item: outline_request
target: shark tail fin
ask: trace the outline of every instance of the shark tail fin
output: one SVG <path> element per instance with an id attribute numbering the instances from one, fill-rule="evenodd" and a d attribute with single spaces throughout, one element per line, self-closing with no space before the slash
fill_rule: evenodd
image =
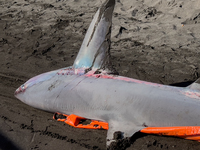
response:
<path id="1" fill-rule="evenodd" d="M 88 69 L 93 70 L 103 69 L 107 66 L 106 65 L 110 63 L 109 59 L 110 57 L 110 44 L 111 44 L 110 40 L 111 36 L 112 16 L 115 4 L 115 0 L 106 0 L 106 2 L 99 8 L 94 17 L 90 25 L 83 42 L 75 61 L 73 65 L 74 68 L 77 69 L 82 68 L 86 70 Z"/>
<path id="2" fill-rule="evenodd" d="M 199 90 L 200 92 L 200 78 L 198 79 L 193 83 L 186 88 L 189 88 L 195 90 Z"/>

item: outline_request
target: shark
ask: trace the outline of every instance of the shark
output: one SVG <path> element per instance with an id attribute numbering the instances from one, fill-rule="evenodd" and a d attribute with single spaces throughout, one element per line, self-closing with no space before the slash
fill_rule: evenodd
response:
<path id="1" fill-rule="evenodd" d="M 32 78 L 18 88 L 14 94 L 19 100 L 28 105 L 42 110 L 57 113 L 53 116 L 59 121 L 63 121 L 77 128 L 107 129 L 107 145 L 114 141 L 113 135 L 116 131 L 120 131 L 123 138 L 129 137 L 139 131 L 144 133 L 174 136 L 187 139 L 200 141 L 200 79 L 187 87 L 177 87 L 148 82 L 121 76 L 116 73 L 115 69 L 113 69 L 110 57 L 111 36 L 112 20 L 112 16 L 115 4 L 115 0 L 106 0 L 97 11 L 88 29 L 78 54 L 72 66 L 44 73 Z M 87 125 L 80 124 L 82 119 L 90 119 L 91 123 Z M 64 120 L 57 117 L 60 114 L 65 116 Z"/>

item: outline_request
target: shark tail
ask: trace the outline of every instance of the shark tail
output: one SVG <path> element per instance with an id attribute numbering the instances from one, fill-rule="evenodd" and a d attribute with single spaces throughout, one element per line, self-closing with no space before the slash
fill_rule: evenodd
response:
<path id="1" fill-rule="evenodd" d="M 178 126 L 176 127 L 148 127 L 144 129 L 140 130 L 140 132 L 150 134 L 154 134 L 168 136 L 172 136 L 186 139 L 198 141 L 200 142 L 200 126 Z"/>

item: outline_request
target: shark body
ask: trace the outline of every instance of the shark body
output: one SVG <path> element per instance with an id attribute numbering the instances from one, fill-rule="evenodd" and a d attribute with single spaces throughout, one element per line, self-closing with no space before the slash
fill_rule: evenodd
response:
<path id="1" fill-rule="evenodd" d="M 115 5 L 115 0 L 107 0 L 97 12 L 88 30 L 78 55 L 73 65 L 73 66 L 57 70 L 42 74 L 31 79 L 17 89 L 14 95 L 23 102 L 33 107 L 51 112 L 57 112 L 65 114 L 73 114 L 90 119 L 105 121 L 109 124 L 109 129 L 107 135 L 107 142 L 112 141 L 114 132 L 119 131 L 123 132 L 123 137 L 130 137 L 135 133 L 147 127 L 162 127 L 185 126 L 200 126 L 200 98 L 199 83 L 197 82 L 186 88 L 168 86 L 134 79 L 111 74 L 110 63 L 109 57 L 112 13 Z"/>

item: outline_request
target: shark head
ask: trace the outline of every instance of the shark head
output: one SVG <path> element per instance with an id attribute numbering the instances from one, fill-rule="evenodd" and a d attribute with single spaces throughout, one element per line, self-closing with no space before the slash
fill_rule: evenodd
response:
<path id="1" fill-rule="evenodd" d="M 58 111 L 56 108 L 54 101 L 55 100 L 59 97 L 60 89 L 65 88 L 66 91 L 66 86 L 67 84 L 69 88 L 73 85 L 74 80 L 78 77 L 84 74 L 84 70 L 82 69 L 75 69 L 72 67 L 67 67 L 57 70 L 48 72 L 34 77 L 30 79 L 19 87 L 15 92 L 14 94 L 16 98 L 17 98 L 24 103 L 33 107 L 47 111 L 49 111 L 53 112 Z"/>
<path id="2" fill-rule="evenodd" d="M 34 107 L 42 109 L 42 105 L 43 101 L 39 98 L 42 97 L 44 97 L 45 94 L 46 93 L 41 91 L 41 88 L 38 88 L 38 86 L 42 86 L 45 82 L 52 79 L 57 73 L 57 71 L 50 71 L 52 72 L 45 73 L 34 77 L 30 79 L 19 87 L 15 92 L 14 94 L 16 98 L 17 98 L 23 102 Z"/>

